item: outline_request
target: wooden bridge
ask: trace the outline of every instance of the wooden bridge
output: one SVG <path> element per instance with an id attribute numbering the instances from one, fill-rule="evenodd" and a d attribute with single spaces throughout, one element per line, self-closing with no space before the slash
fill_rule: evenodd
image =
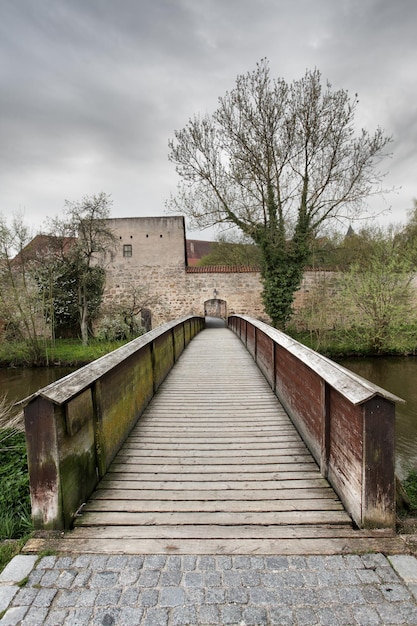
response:
<path id="1" fill-rule="evenodd" d="M 245 326 L 245 342 L 239 341 L 240 321 L 234 333 L 227 327 L 209 327 L 197 334 L 180 356 L 175 356 L 178 343 L 171 328 L 171 351 L 176 364 L 159 385 L 155 394 L 119 451 L 108 452 L 98 440 L 107 427 L 103 408 L 93 429 L 96 471 L 102 473 L 101 481 L 85 491 L 86 498 L 72 515 L 71 529 L 59 543 L 59 550 L 72 552 L 153 554 L 157 553 L 198 554 L 242 553 L 278 554 L 337 553 L 375 549 L 396 550 L 399 544 L 392 529 L 392 501 L 379 530 L 357 529 L 340 498 L 323 475 L 323 469 L 313 457 L 267 379 L 246 348 L 248 327 Z M 54 404 L 54 423 L 61 415 L 72 440 L 88 426 L 83 412 L 96 409 L 105 394 L 105 383 L 91 394 L 91 408 L 70 374 L 66 387 L 72 383 L 71 397 L 80 400 L 71 408 L 57 397 L 63 385 L 53 384 L 32 398 L 26 409 L 29 448 L 34 424 L 43 418 L 48 400 Z M 48 527 L 44 505 L 50 503 L 51 493 L 41 496 L 32 479 L 32 499 L 35 507 L 43 506 L 44 521 L 37 527 Z M 51 542 L 43 536 L 30 540 L 27 549 L 37 551 Z M 258 336 L 258 361 L 268 373 L 267 361 Z M 325 472 L 331 467 L 330 445 L 325 443 Z M 308 397 L 312 386 L 299 380 L 300 392 Z M 155 371 L 158 349 L 155 344 L 150 356 Z M 68 485 L 61 484 L 59 499 L 64 500 Z M 384 391 L 389 407 L 393 406 L 394 397 Z M 103 459 L 109 457 L 108 468 L 103 469 Z M 329 395 L 324 394 L 325 405 L 330 403 Z M 159 356 L 166 360 L 166 347 Z M 380 468 L 376 460 L 375 468 L 380 476 Z M 388 452 L 385 462 L 392 465 Z M 289 412 L 297 412 L 293 405 Z"/>

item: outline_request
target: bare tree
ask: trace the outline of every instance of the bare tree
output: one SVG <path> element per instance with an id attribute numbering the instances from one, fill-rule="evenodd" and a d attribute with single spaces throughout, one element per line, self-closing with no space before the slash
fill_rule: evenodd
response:
<path id="1" fill-rule="evenodd" d="M 323 87 L 319 70 L 307 71 L 304 77 L 289 84 L 283 79 L 271 79 L 268 61 L 263 59 L 254 71 L 237 77 L 235 88 L 220 99 L 218 108 L 212 115 L 196 116 L 169 142 L 169 156 L 181 178 L 177 195 L 168 202 L 169 210 L 182 211 L 191 219 L 193 226 L 202 227 L 225 223 L 235 224 L 260 247 L 262 258 L 263 296 L 265 308 L 275 326 L 284 328 L 291 314 L 294 292 L 299 287 L 305 266 L 309 258 L 310 244 L 325 222 L 342 214 L 358 211 L 361 201 L 371 194 L 380 192 L 382 175 L 375 168 L 390 140 L 379 128 L 371 135 L 365 129 L 356 134 L 354 122 L 358 101 L 357 96 L 350 98 L 345 90 L 333 91 L 329 82 Z"/>
<path id="2" fill-rule="evenodd" d="M 104 315 L 98 326 L 98 331 L 99 335 L 107 339 L 115 340 L 124 339 L 132 339 L 151 329 L 146 327 L 143 319 L 147 311 L 156 305 L 161 304 L 161 297 L 157 294 L 153 293 L 149 285 L 131 285 L 129 290 L 124 293 L 114 302 L 107 306 L 104 311 Z"/>
<path id="3" fill-rule="evenodd" d="M 31 237 L 28 228 L 25 224 L 22 215 L 17 214 L 13 217 L 11 225 L 7 223 L 6 219 L 0 216 L 0 318 L 4 324 L 9 337 L 25 341 L 30 351 L 30 358 L 33 363 L 38 363 L 43 360 L 42 349 L 42 340 L 45 330 L 42 316 L 43 306 L 36 284 L 32 279 L 32 260 L 26 249 Z"/>
<path id="4" fill-rule="evenodd" d="M 88 344 L 89 334 L 89 318 L 91 283 L 92 275 L 100 269 L 104 270 L 103 264 L 106 254 L 112 253 L 115 245 L 115 237 L 106 221 L 109 217 L 112 202 L 109 196 L 104 193 L 91 196 L 86 196 L 77 202 L 66 201 L 66 214 L 63 219 L 56 219 L 52 221 L 52 228 L 55 238 L 66 242 L 71 241 L 71 245 L 61 246 L 63 252 L 62 259 L 76 269 L 79 321 L 82 340 L 84 345 Z"/>

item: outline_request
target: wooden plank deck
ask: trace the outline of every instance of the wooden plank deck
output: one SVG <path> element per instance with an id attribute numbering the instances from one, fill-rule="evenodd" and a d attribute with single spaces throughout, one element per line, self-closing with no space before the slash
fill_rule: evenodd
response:
<path id="1" fill-rule="evenodd" d="M 303 442 L 260 371 L 236 336 L 225 328 L 204 329 L 189 345 L 149 406 L 77 520 L 74 528 L 59 544 L 59 551 L 104 553 L 251 554 L 323 554 L 379 549 L 396 550 L 399 544 L 390 532 L 368 532 L 354 530 L 350 519 L 333 490 L 322 476 Z"/>

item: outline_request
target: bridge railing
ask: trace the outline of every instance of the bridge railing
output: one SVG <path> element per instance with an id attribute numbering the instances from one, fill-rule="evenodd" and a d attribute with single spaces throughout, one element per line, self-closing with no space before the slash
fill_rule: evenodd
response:
<path id="1" fill-rule="evenodd" d="M 243 341 L 288 413 L 314 457 L 321 470 L 322 475 L 328 479 L 354 521 L 360 527 L 374 528 L 395 527 L 395 403 L 402 400 L 269 326 L 246 316 L 230 316 L 227 324 Z"/>
<path id="2" fill-rule="evenodd" d="M 190 316 L 173 321 L 153 330 L 40 390 L 25 400 L 24 416 L 27 443 L 32 512 L 35 529 L 65 529 L 70 527 L 77 512 L 87 499 L 106 472 L 111 462 L 156 391 L 186 346 L 197 333 L 204 328 L 205 321 L 203 317 Z"/>

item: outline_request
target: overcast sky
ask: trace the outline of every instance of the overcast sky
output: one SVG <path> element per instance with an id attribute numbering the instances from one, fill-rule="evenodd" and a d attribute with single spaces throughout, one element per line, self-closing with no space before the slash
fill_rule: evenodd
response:
<path id="1" fill-rule="evenodd" d="M 253 70 L 260 58 L 268 57 L 273 77 L 282 77 L 290 82 L 303 76 L 306 70 L 317 67 L 333 86 L 359 95 L 358 121 L 371 132 L 379 125 L 394 139 L 386 184 L 402 188 L 379 202 L 382 208 L 392 207 L 388 221 L 404 221 L 417 193 L 417 0 L 207 0 L 4 0 L 0 0 L 0 213 L 7 217 L 22 210 L 28 222 L 38 229 L 47 217 L 61 214 L 66 200 L 74 201 L 102 191 L 113 195 L 112 217 L 164 215 L 165 203 L 178 181 L 173 164 L 168 161 L 168 140 L 196 113 L 213 112 L 218 98 L 233 87 L 237 75 Z M 212 233 L 189 233 L 189 237 L 210 238 Z"/>

